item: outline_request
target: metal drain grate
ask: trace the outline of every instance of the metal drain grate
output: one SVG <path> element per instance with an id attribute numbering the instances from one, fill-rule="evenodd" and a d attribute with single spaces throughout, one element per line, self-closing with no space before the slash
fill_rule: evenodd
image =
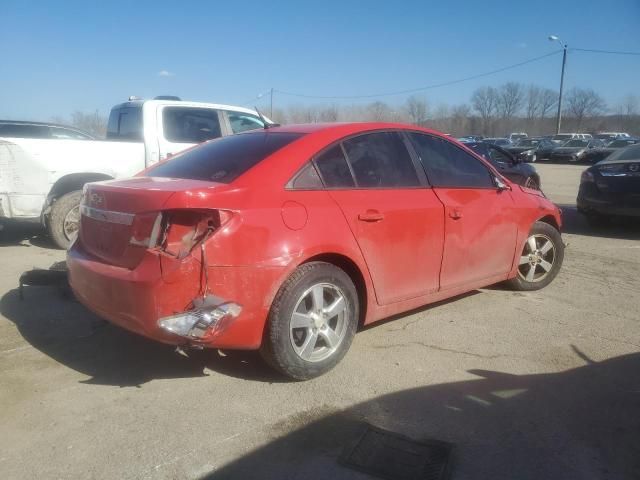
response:
<path id="1" fill-rule="evenodd" d="M 342 464 L 351 468 L 388 480 L 443 480 L 449 477 L 450 456 L 452 449 L 452 444 L 434 440 L 416 441 L 402 435 L 380 429 L 369 425 L 366 430 L 354 446 L 347 448 L 340 459 Z"/>

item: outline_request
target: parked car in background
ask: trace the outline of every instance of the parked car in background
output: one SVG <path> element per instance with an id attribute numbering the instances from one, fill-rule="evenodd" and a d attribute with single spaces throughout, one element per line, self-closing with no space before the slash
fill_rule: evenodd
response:
<path id="1" fill-rule="evenodd" d="M 549 158 L 550 161 L 561 162 L 567 161 L 570 162 L 579 162 L 583 161 L 587 152 L 591 149 L 603 146 L 603 141 L 596 139 L 574 139 L 566 142 L 552 151 Z"/>
<path id="2" fill-rule="evenodd" d="M 78 239 L 67 252 L 70 284 L 78 300 L 102 317 L 131 331 L 168 344 L 225 349 L 259 349 L 266 361 L 285 375 L 300 380 L 317 377 L 335 366 L 347 353 L 357 328 L 421 306 L 502 281 L 517 290 L 537 290 L 552 282 L 563 262 L 560 210 L 540 192 L 512 184 L 487 161 L 439 133 L 411 125 L 364 123 L 299 125 L 263 129 L 210 141 L 154 166 L 134 178 L 87 184 Z"/>
<path id="3" fill-rule="evenodd" d="M 577 209 L 586 216 L 589 222 L 594 225 L 601 225 L 608 222 L 613 217 L 621 217 L 640 218 L 640 144 L 635 144 L 616 151 L 603 160 L 592 166 L 582 173 L 577 202 Z"/>
<path id="4" fill-rule="evenodd" d="M 514 143 L 522 139 L 527 138 L 528 138 L 528 134 L 524 132 L 513 132 L 515 133 L 510 133 L 507 137 L 510 141 L 514 142 Z"/>
<path id="5" fill-rule="evenodd" d="M 481 141 L 491 144 L 501 146 L 505 146 L 510 145 L 513 143 L 507 138 L 502 138 L 493 137 L 489 138 L 485 138 Z"/>
<path id="6" fill-rule="evenodd" d="M 593 148 L 587 151 L 582 158 L 583 161 L 589 163 L 596 163 L 608 157 L 612 153 L 620 149 L 640 142 L 640 139 L 628 137 L 620 138 L 612 141 L 603 146 Z"/>
<path id="7" fill-rule="evenodd" d="M 61 248 L 66 248 L 76 236 L 80 216 L 79 207 L 83 187 L 86 183 L 130 176 L 172 155 L 206 140 L 264 126 L 264 122 L 255 111 L 241 107 L 158 98 L 153 100 L 134 99 L 113 107 L 110 114 L 105 141 L 75 138 L 64 139 L 0 137 L 0 176 L 0 221 L 4 219 L 41 222 L 47 229 L 54 243 Z"/>
<path id="8" fill-rule="evenodd" d="M 522 161 L 508 151 L 496 145 L 490 144 L 483 142 L 466 142 L 465 145 L 487 160 L 505 176 L 515 183 L 530 188 L 537 189 L 541 189 L 540 178 L 535 168 L 531 165 Z"/>
<path id="9" fill-rule="evenodd" d="M 504 148 L 519 159 L 525 162 L 532 163 L 538 160 L 539 152 L 549 150 L 549 154 L 557 145 L 547 138 L 539 137 L 520 139 L 519 141 L 512 145 L 505 146 Z"/>
<path id="10" fill-rule="evenodd" d="M 92 140 L 96 139 L 91 134 L 74 127 L 53 123 L 24 121 L 4 120 L 0 120 L 0 138 L 18 138 L 41 139 L 55 139 Z"/>
<path id="11" fill-rule="evenodd" d="M 591 134 L 579 133 L 563 133 L 554 135 L 551 139 L 553 141 L 558 145 L 565 143 L 570 140 L 576 139 L 580 139 L 584 140 L 593 138 Z"/>
<path id="12" fill-rule="evenodd" d="M 596 134 L 592 137 L 602 140 L 606 142 L 609 142 L 618 139 L 630 138 L 630 134 L 623 132 L 601 132 Z"/>
<path id="13" fill-rule="evenodd" d="M 479 135 L 468 135 L 461 137 L 457 138 L 457 140 L 464 143 L 465 142 L 479 142 L 483 140 L 485 136 Z"/>

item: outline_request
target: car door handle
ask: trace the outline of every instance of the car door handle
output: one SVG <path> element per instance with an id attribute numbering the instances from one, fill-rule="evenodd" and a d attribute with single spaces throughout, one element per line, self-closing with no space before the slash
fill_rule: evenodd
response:
<path id="1" fill-rule="evenodd" d="M 452 219 L 457 220 L 461 218 L 462 218 L 462 214 L 459 210 L 455 209 L 449 211 L 449 215 Z"/>
<path id="2" fill-rule="evenodd" d="M 357 218 L 361 221 L 370 222 L 376 222 L 380 221 L 384 219 L 384 214 L 383 214 L 376 210 L 368 210 L 364 213 L 360 213 Z"/>

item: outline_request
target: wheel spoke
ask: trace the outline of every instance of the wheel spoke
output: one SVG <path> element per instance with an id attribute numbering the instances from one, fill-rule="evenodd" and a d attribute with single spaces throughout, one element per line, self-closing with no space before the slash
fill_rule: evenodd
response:
<path id="1" fill-rule="evenodd" d="M 535 252 L 537 249 L 536 239 L 534 236 L 530 236 L 527 241 L 530 251 L 531 252 Z"/>
<path id="2" fill-rule="evenodd" d="M 302 313 L 294 312 L 291 319 L 291 328 L 311 328 L 314 324 L 313 320 L 309 315 Z"/>
<path id="3" fill-rule="evenodd" d="M 343 297 L 338 297 L 334 302 L 325 309 L 325 312 L 327 316 L 327 321 L 333 318 L 345 310 L 346 306 Z"/>
<path id="4" fill-rule="evenodd" d="M 547 253 L 553 248 L 553 244 L 551 241 L 547 240 L 542 246 L 540 249 L 540 250 L 543 255 Z"/>
<path id="5" fill-rule="evenodd" d="M 324 288 L 322 285 L 318 285 L 313 287 L 311 292 L 312 296 L 313 308 L 314 311 L 321 311 L 324 307 Z"/>
<path id="6" fill-rule="evenodd" d="M 529 263 L 529 256 L 521 256 L 520 258 L 519 265 L 524 265 Z"/>
<path id="7" fill-rule="evenodd" d="M 541 260 L 540 264 L 539 265 L 546 271 L 544 272 L 548 272 L 551 270 L 552 266 L 552 264 L 551 263 L 544 260 Z"/>
<path id="8" fill-rule="evenodd" d="M 300 349 L 300 355 L 303 359 L 308 360 L 313 353 L 318 339 L 318 334 L 312 331 L 308 331 L 305 339 L 303 344 Z"/>
<path id="9" fill-rule="evenodd" d="M 320 334 L 324 339 L 326 343 L 329 348 L 334 348 L 339 342 L 340 338 L 334 330 L 328 327 L 319 331 Z"/>
<path id="10" fill-rule="evenodd" d="M 526 275 L 526 280 L 530 282 L 534 280 L 534 278 L 536 267 L 535 265 L 532 265 Z"/>

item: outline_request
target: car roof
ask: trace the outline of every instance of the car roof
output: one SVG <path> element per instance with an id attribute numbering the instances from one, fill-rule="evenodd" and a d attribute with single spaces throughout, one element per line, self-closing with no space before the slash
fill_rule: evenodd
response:
<path id="1" fill-rule="evenodd" d="M 237 106 L 222 104 L 181 100 L 147 99 L 149 100 L 133 100 L 121 103 L 113 106 L 112 110 L 117 108 L 136 107 L 140 107 L 146 104 L 159 104 L 167 106 L 195 107 L 204 108 L 208 108 L 220 110 L 227 110 L 251 114 L 254 115 L 258 112 L 253 109 Z"/>
<path id="2" fill-rule="evenodd" d="M 334 122 L 330 123 L 292 124 L 268 128 L 268 130 L 274 132 L 300 133 L 307 134 L 323 132 L 326 133 L 334 133 L 342 135 L 347 135 L 376 130 L 394 130 L 419 131 L 445 137 L 444 133 L 438 131 L 409 124 L 386 122 L 349 122 L 347 123 Z M 245 132 L 248 134 L 256 130 Z"/>

